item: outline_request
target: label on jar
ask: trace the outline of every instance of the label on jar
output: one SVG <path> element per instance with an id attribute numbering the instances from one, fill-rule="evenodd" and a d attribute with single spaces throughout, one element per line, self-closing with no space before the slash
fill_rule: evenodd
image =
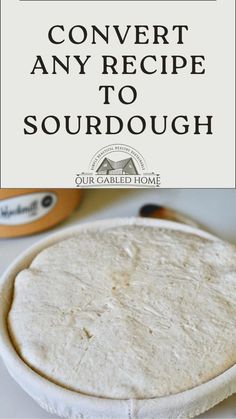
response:
<path id="1" fill-rule="evenodd" d="M 37 192 L 33 193 L 24 195 L 19 195 L 15 197 L 8 198 L 0 201 L 0 225 L 18 225 L 30 223 L 35 221 L 43 217 L 51 211 L 54 207 L 57 201 L 57 197 L 54 193 L 48 192 Z"/>

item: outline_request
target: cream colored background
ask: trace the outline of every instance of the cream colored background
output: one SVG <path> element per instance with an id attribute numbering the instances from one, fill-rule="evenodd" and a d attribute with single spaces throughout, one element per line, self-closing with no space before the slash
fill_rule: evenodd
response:
<path id="1" fill-rule="evenodd" d="M 2 50 L 3 72 L 2 149 L 2 187 L 73 187 L 76 173 L 86 171 L 92 155 L 103 146 L 113 143 L 122 143 L 135 147 L 145 157 L 149 169 L 161 174 L 162 187 L 234 187 L 235 177 L 234 110 L 234 0 L 225 0 L 193 2 L 118 1 L 72 1 L 49 1 L 21 2 L 17 0 L 2 0 L 3 18 L 3 46 Z M 23 136 L 24 117 L 30 114 L 45 116 L 51 114 L 58 115 L 115 114 L 123 116 L 139 114 L 148 115 L 174 115 L 183 114 L 213 115 L 214 136 L 194 135 L 177 136 L 169 131 L 166 135 L 156 136 L 147 131 L 142 135 L 121 134 L 113 136 L 99 135 L 90 136 L 82 135 L 71 136 L 64 133 L 50 136 L 41 135 Z M 66 28 L 78 24 L 86 26 L 93 25 L 159 24 L 169 26 L 176 24 L 187 24 L 190 28 L 185 40 L 185 45 L 135 46 L 131 43 L 123 46 L 99 44 L 95 46 L 88 43 L 78 46 L 67 43 L 58 46 L 50 44 L 47 37 L 48 29 L 55 24 L 63 24 Z M 191 76 L 186 73 L 181 75 L 151 76 L 136 75 L 128 76 L 101 76 L 98 66 L 101 53 L 114 55 L 133 54 L 140 56 L 154 54 L 206 55 L 206 76 Z M 65 75 L 30 75 L 37 53 L 47 58 L 54 54 L 60 57 L 67 55 L 93 55 L 87 76 Z M 104 106 L 97 87 L 101 84 L 132 85 L 137 87 L 139 98 L 133 105 L 126 106 L 115 101 L 114 105 Z"/>

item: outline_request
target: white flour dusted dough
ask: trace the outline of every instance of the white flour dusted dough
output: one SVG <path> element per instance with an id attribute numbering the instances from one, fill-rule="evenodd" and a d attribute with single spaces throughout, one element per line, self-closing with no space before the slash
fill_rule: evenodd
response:
<path id="1" fill-rule="evenodd" d="M 39 253 L 29 268 L 19 273 L 15 281 L 15 293 L 8 321 L 11 335 L 20 356 L 35 370 L 52 381 L 72 390 L 100 397 L 126 399 L 131 398 L 146 399 L 178 393 L 196 386 L 218 375 L 233 365 L 236 361 L 236 252 L 234 247 L 219 240 L 212 241 L 187 233 L 172 230 L 132 225 L 79 234 L 56 244 Z"/>

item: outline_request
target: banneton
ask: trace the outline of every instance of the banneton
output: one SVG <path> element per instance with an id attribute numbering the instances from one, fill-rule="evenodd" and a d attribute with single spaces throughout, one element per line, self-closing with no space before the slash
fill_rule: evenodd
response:
<path id="1" fill-rule="evenodd" d="M 141 222 L 119 224 L 112 226 L 105 225 L 79 232 L 71 237 L 53 244 L 37 254 L 28 268 L 23 270 L 16 276 L 13 302 L 8 318 L 8 327 L 17 352 L 31 368 L 50 381 L 81 394 L 111 399 L 143 399 L 160 398 L 189 390 L 218 376 L 235 364 L 236 326 L 236 248 L 220 240 L 200 236 L 191 231 L 184 231 L 147 224 L 142 226 Z"/>

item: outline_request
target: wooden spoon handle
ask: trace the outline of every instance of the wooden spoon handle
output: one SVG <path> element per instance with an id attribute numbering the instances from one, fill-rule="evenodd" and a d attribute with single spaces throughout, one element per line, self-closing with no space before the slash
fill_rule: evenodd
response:
<path id="1" fill-rule="evenodd" d="M 200 224 L 188 217 L 177 211 L 163 206 L 152 204 L 148 204 L 143 206 L 140 210 L 140 216 L 145 217 L 163 219 L 177 222 L 189 225 L 195 227 L 199 228 L 203 228 Z"/>

